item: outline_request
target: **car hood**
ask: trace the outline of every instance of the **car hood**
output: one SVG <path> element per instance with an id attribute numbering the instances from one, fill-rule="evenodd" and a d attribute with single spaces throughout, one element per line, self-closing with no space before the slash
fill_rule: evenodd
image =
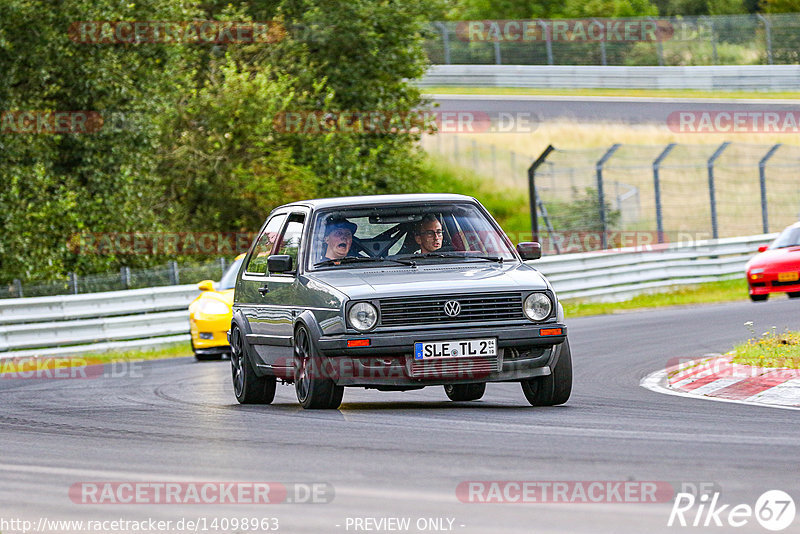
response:
<path id="1" fill-rule="evenodd" d="M 421 265 L 416 268 L 400 266 L 379 268 L 352 268 L 309 273 L 309 277 L 341 291 L 351 299 L 440 294 L 467 292 L 489 292 L 546 289 L 549 285 L 542 275 L 532 267 L 522 264 L 500 265 L 473 262 L 466 265 L 440 264 Z"/>
<path id="2" fill-rule="evenodd" d="M 747 265 L 747 269 L 758 268 L 763 268 L 777 271 L 788 270 L 800 270 L 800 246 L 795 246 L 776 249 L 771 249 L 759 254 L 748 261 Z"/>

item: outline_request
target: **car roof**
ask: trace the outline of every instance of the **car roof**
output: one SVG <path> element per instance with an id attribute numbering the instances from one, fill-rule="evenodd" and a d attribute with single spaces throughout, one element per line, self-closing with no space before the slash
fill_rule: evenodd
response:
<path id="1" fill-rule="evenodd" d="M 289 206 L 305 206 L 315 209 L 319 209 L 335 207 L 347 207 L 410 203 L 437 202 L 447 202 L 462 201 L 475 202 L 474 198 L 465 195 L 455 194 L 405 194 L 383 195 L 357 196 L 326 198 L 297 201 L 279 207 L 283 208 Z"/>

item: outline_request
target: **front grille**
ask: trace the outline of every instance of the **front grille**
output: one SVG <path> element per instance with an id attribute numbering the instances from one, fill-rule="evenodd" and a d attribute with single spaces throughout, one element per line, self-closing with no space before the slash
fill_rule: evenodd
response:
<path id="1" fill-rule="evenodd" d="M 436 296 L 389 298 L 380 300 L 381 325 L 386 326 L 398 326 L 439 323 L 452 323 L 517 319 L 524 319 L 522 307 L 522 295 L 518 293 L 493 293 L 490 294 L 444 295 Z M 445 312 L 445 303 L 452 300 L 457 301 L 460 306 L 460 313 L 455 316 L 448 316 Z"/>
<path id="2" fill-rule="evenodd" d="M 500 361 L 497 355 L 491 357 L 469 358 L 434 358 L 423 360 L 415 360 L 411 356 L 409 373 L 412 378 L 434 379 L 445 378 L 476 379 L 484 379 L 492 373 L 500 370 Z"/>
<path id="3" fill-rule="evenodd" d="M 781 282 L 776 280 L 771 283 L 772 287 L 791 286 L 800 285 L 800 281 L 796 280 L 795 281 Z"/>

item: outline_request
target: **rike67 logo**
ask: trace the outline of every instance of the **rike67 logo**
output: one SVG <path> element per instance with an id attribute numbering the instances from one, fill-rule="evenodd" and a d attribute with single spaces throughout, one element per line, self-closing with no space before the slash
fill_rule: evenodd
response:
<path id="1" fill-rule="evenodd" d="M 771 531 L 780 531 L 786 529 L 793 523 L 796 513 L 795 504 L 791 496 L 780 490 L 771 490 L 762 494 L 756 501 L 754 507 L 747 504 L 723 504 L 719 503 L 720 493 L 703 494 L 698 497 L 690 493 L 677 493 L 668 521 L 666 526 L 693 527 L 729 527 L 738 528 L 751 524 L 754 518 L 761 527 Z"/>

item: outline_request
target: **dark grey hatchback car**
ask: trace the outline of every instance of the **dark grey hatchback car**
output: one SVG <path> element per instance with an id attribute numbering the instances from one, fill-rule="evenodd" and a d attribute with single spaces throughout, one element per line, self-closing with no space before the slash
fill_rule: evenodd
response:
<path id="1" fill-rule="evenodd" d="M 467 401 L 481 399 L 487 382 L 519 381 L 530 405 L 558 405 L 569 399 L 572 381 L 571 357 L 562 308 L 549 282 L 537 270 L 521 261 L 541 257 L 537 243 L 520 243 L 516 248 L 481 204 L 471 197 L 448 194 L 371 196 L 323 199 L 296 202 L 276 208 L 269 216 L 243 262 L 236 280 L 230 336 L 233 387 L 239 403 L 272 403 L 278 380 L 295 385 L 297 398 L 304 408 L 336 409 L 341 404 L 345 385 L 397 392 L 442 384 L 450 400 Z"/>

